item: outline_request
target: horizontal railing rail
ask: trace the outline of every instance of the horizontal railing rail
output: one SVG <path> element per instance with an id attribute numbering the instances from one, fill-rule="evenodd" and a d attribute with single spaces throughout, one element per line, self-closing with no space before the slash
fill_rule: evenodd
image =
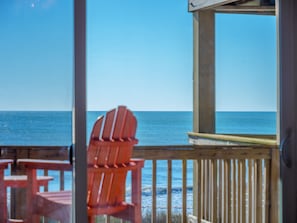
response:
<path id="1" fill-rule="evenodd" d="M 149 222 L 187 222 L 189 214 L 199 222 L 210 222 L 235 223 L 255 222 L 259 223 L 264 222 L 278 222 L 278 212 L 279 210 L 278 203 L 279 159 L 278 148 L 271 146 L 252 145 L 246 146 L 224 146 L 218 145 L 214 146 L 210 145 L 205 146 L 187 145 L 170 145 L 168 146 L 136 146 L 133 153 L 133 157 L 138 158 L 142 158 L 146 160 L 146 164 L 145 168 L 149 168 L 151 187 L 150 200 L 151 204 L 145 218 L 149 219 Z M 57 147 L 41 146 L 0 146 L 0 158 L 5 159 L 12 159 L 16 160 L 22 158 L 46 159 L 59 160 L 67 160 L 69 148 L 66 146 Z M 158 211 L 158 183 L 160 162 L 166 163 L 166 203 L 165 212 L 162 208 L 162 212 Z M 179 195 L 181 206 L 180 211 L 176 217 L 175 203 L 175 199 L 172 195 L 174 190 L 172 182 L 174 181 L 176 168 L 180 170 L 181 178 Z M 60 188 L 63 189 L 65 182 L 63 171 L 60 175 Z M 23 174 L 23 170 L 19 170 L 15 165 L 13 172 L 19 174 Z M 188 182 L 189 174 L 193 174 L 192 182 Z M 192 202 L 189 203 L 189 187 L 191 190 L 191 196 Z M 165 220 L 158 220 L 163 216 Z"/>

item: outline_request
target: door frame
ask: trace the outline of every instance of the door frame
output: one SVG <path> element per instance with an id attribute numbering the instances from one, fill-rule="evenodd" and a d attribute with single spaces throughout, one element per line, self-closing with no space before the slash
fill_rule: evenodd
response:
<path id="1" fill-rule="evenodd" d="M 73 133 L 73 152 L 72 156 L 73 164 L 73 182 L 72 222 L 82 223 L 83 222 L 87 222 L 87 207 L 86 203 L 87 189 L 87 176 L 86 145 L 86 0 L 74 0 L 74 62 L 73 105 L 73 125 L 72 129 Z M 81 204 L 86 204 L 84 209 Z"/>

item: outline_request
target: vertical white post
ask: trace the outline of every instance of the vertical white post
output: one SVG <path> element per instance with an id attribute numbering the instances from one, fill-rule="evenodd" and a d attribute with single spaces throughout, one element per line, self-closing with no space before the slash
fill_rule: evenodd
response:
<path id="1" fill-rule="evenodd" d="M 194 48 L 193 57 L 193 132 L 215 133 L 215 14 L 213 10 L 204 10 L 202 11 L 193 12 L 193 50 Z M 198 178 L 199 173 L 198 162 L 194 162 L 194 171 L 193 179 L 195 187 L 193 188 L 194 200 L 193 205 L 194 211 L 194 215 L 201 217 L 197 208 L 201 208 L 199 203 Z"/>
<path id="2" fill-rule="evenodd" d="M 72 222 L 78 223 L 87 222 L 87 217 L 86 194 L 87 187 L 86 142 L 86 0 L 74 0 L 74 91 L 73 114 L 73 140 L 74 144 L 73 159 L 73 199 Z"/>
<path id="3" fill-rule="evenodd" d="M 194 41 L 193 45 L 194 50 L 193 55 L 193 103 L 194 116 L 193 120 L 194 124 L 193 128 L 194 132 L 198 132 L 213 133 L 215 132 L 215 15 L 213 10 L 204 10 L 202 11 L 198 11 L 193 13 L 193 35 Z"/>

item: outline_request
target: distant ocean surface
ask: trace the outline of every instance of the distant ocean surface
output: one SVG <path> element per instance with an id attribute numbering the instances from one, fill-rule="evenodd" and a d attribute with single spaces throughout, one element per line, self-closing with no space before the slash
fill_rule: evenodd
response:
<path id="1" fill-rule="evenodd" d="M 71 145 L 72 141 L 72 121 L 71 112 L 24 112 L 16 111 L 10 112 L 4 111 L 0 111 L 0 145 Z M 192 112 L 142 112 L 135 112 L 138 122 L 137 137 L 139 140 L 139 145 L 163 145 L 184 144 L 188 144 L 187 133 L 192 130 Z M 266 134 L 275 134 L 276 130 L 276 112 L 216 112 L 216 133 L 243 133 Z M 92 112 L 87 112 L 87 140 L 93 124 L 98 117 L 106 112 Z"/>
<path id="2" fill-rule="evenodd" d="M 72 121 L 71 112 L 40 112 L 0 111 L 0 145 L 71 145 L 72 141 Z M 139 140 L 139 145 L 183 145 L 188 144 L 187 132 L 192 131 L 192 112 L 160 112 L 143 111 L 139 112 L 134 112 L 138 121 L 137 137 Z M 259 134 L 276 134 L 276 112 L 216 112 L 216 133 Z M 166 208 L 166 197 L 167 173 L 166 167 L 167 163 L 163 161 L 158 161 L 158 175 L 157 182 L 158 204 L 160 209 Z M 181 206 L 181 171 L 178 163 L 173 164 L 173 197 L 174 208 L 178 210 Z M 151 202 L 150 198 L 151 194 L 151 163 L 147 161 L 143 173 L 143 208 L 150 208 Z M 87 113 L 87 139 L 89 137 L 93 124 L 97 117 L 105 113 L 92 111 Z M 192 195 L 192 175 L 188 174 L 188 199 L 191 203 Z M 50 187 L 54 188 L 58 186 L 54 181 Z M 191 163 L 189 163 L 189 171 L 191 171 Z M 71 179 L 70 174 L 67 178 Z"/>

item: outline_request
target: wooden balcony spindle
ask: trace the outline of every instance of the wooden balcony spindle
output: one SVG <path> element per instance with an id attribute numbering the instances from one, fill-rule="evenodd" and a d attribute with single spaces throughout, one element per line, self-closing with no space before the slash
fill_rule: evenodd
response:
<path id="1" fill-rule="evenodd" d="M 262 223 L 263 221 L 263 188 L 264 184 L 263 177 L 263 162 L 262 158 L 261 160 L 257 160 L 257 189 L 256 196 L 257 200 L 256 211 L 256 222 Z"/>
<path id="2" fill-rule="evenodd" d="M 156 222 L 157 216 L 156 218 L 157 214 L 156 212 L 157 208 L 156 202 L 157 192 L 156 188 L 157 182 L 157 164 L 156 160 L 152 160 L 152 211 L 151 215 L 152 213 L 152 217 L 151 219 L 152 223 Z"/>
<path id="3" fill-rule="evenodd" d="M 186 223 L 187 221 L 187 160 L 183 159 L 182 162 L 182 223 Z"/>
<path id="4" fill-rule="evenodd" d="M 171 222 L 172 214 L 172 160 L 168 160 L 167 163 L 168 167 L 167 168 L 167 223 L 169 223 Z"/>

